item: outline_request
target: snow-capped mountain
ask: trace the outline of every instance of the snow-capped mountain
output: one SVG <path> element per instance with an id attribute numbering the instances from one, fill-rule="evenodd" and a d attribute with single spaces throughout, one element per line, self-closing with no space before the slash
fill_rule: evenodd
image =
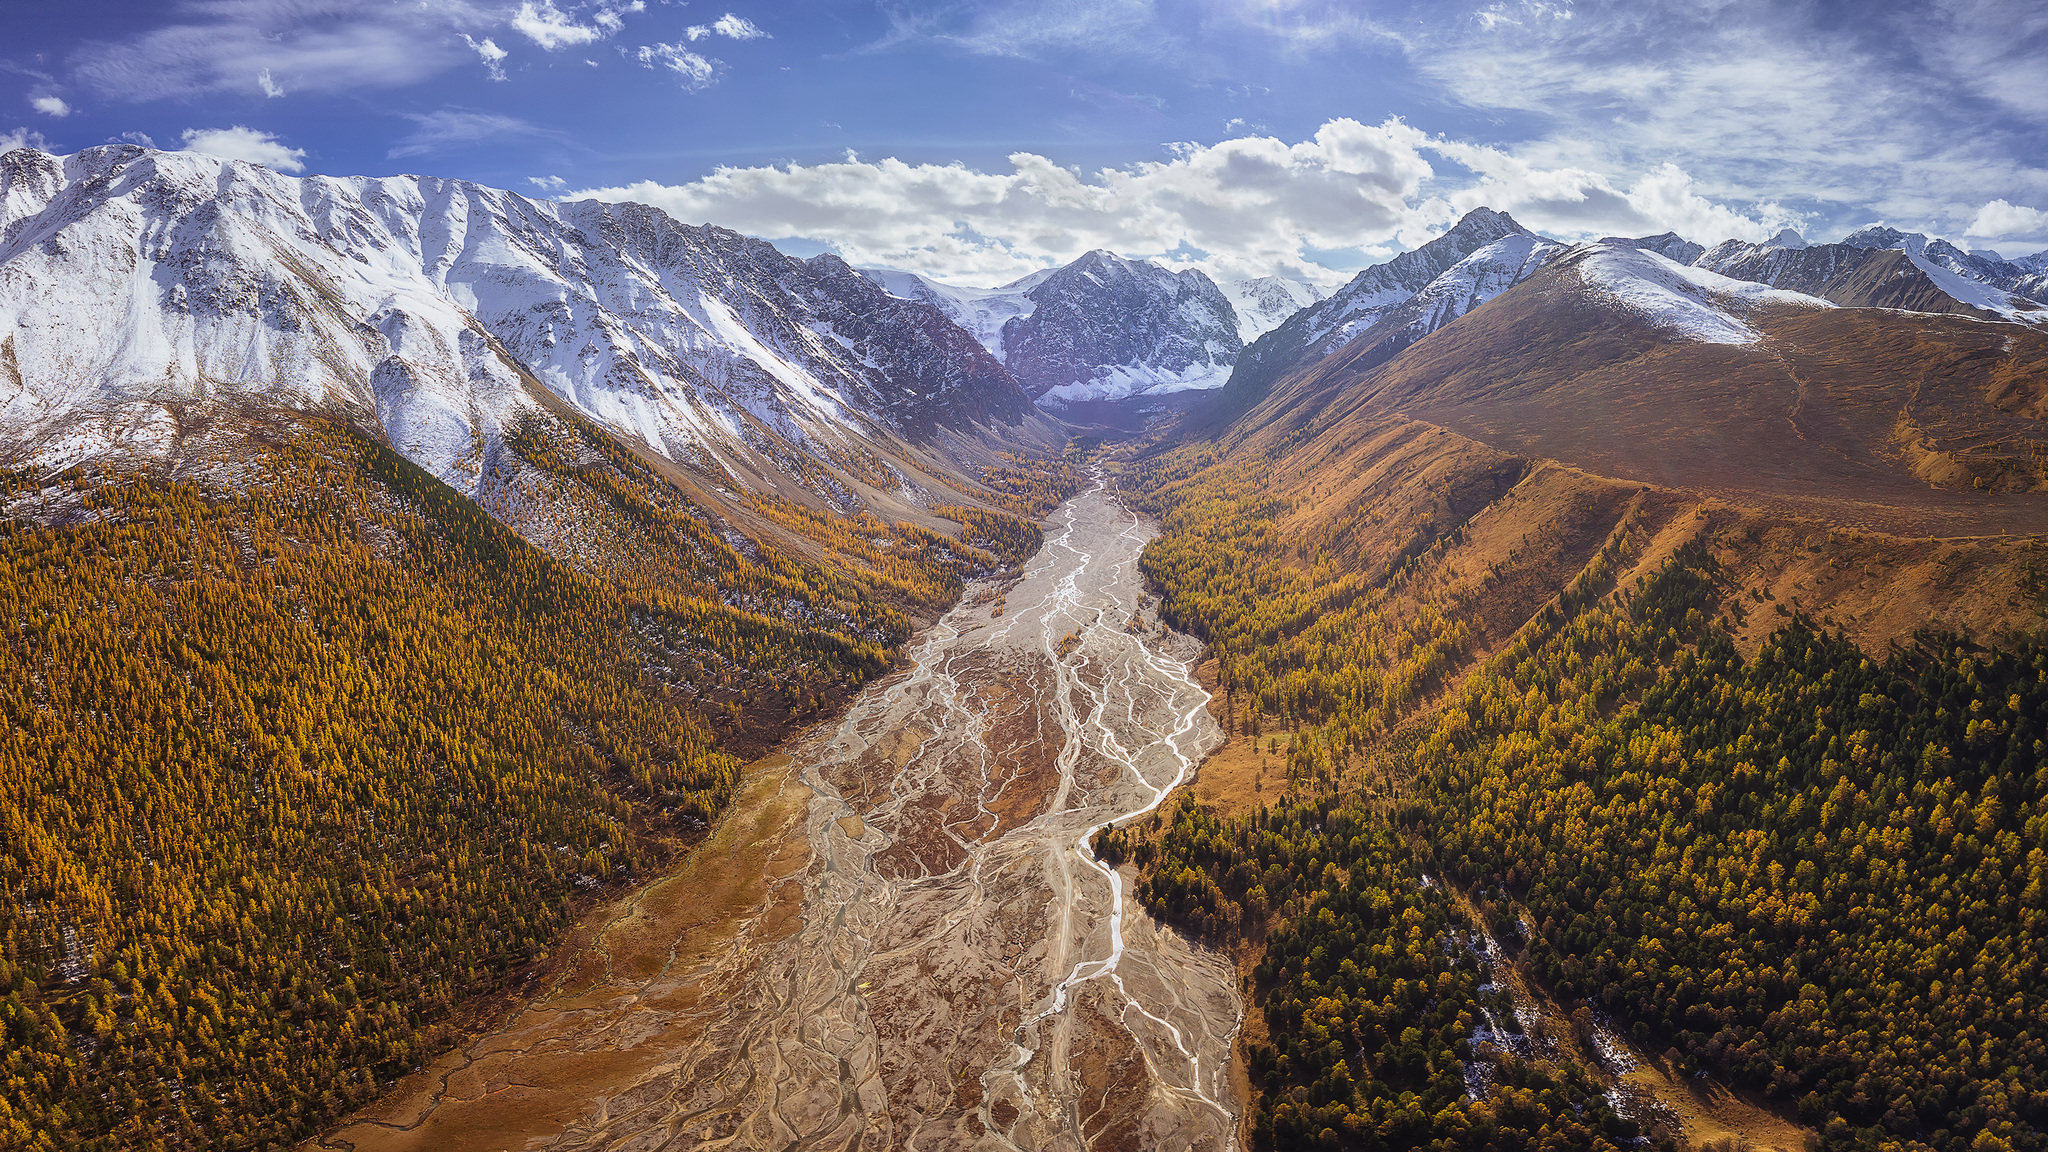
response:
<path id="1" fill-rule="evenodd" d="M 1450 269 L 1486 245 L 1509 235 L 1530 234 L 1506 214 L 1478 207 L 1441 236 L 1386 263 L 1367 268 L 1326 299 L 1300 311 L 1247 346 L 1232 375 L 1232 391 L 1258 390 L 1291 368 L 1323 358 L 1370 329 Z"/>
<path id="2" fill-rule="evenodd" d="M 1277 327 L 1297 312 L 1327 299 L 1328 293 L 1315 285 L 1278 276 L 1221 281 L 1217 285 L 1230 302 L 1237 317 L 1239 337 L 1247 344 Z"/>
<path id="3" fill-rule="evenodd" d="M 1896 249 L 1906 252 L 1916 266 L 1934 265 L 1964 278 L 2028 299 L 2048 304 L 2048 280 L 2038 275 L 2041 269 L 2022 262 L 2009 262 L 1992 253 L 1964 251 L 1946 240 L 1917 233 L 1907 233 L 1880 225 L 1871 225 L 1845 236 L 1841 244 L 1868 249 Z"/>
<path id="4" fill-rule="evenodd" d="M 1375 324 L 1343 344 L 1349 370 L 1360 370 L 1389 360 L 1416 342 L 1519 284 L 1566 250 L 1567 245 L 1528 233 L 1512 233 L 1486 244 L 1441 273 L 1411 297 L 1381 314 Z M 1626 240 L 1613 242 L 1618 245 L 1633 245 Z"/>
<path id="5" fill-rule="evenodd" d="M 1218 284 L 1196 269 L 1176 273 L 1152 261 L 1128 259 L 1097 249 L 1058 269 L 1045 269 L 998 288 L 961 287 L 898 270 L 864 269 L 861 273 L 897 297 L 933 304 L 974 336 L 1009 369 L 1039 403 L 1054 410 L 1079 402 L 1113 401 L 1221 386 L 1244 342 L 1321 296 L 1312 286 L 1275 277 Z"/>
<path id="6" fill-rule="evenodd" d="M 1697 257 L 1696 266 L 1726 276 L 1818 296 L 1842 305 L 1985 315 L 2028 323 L 2047 322 L 2048 277 L 2015 263 L 1964 251 L 1944 240 L 1872 224 L 1833 244 L 1787 244 L 1785 233 L 1761 245 L 1728 240 Z"/>
<path id="7" fill-rule="evenodd" d="M 926 303 L 937 308 L 970 334 L 1000 361 L 1004 356 L 1001 332 L 1008 320 L 1030 315 L 1035 305 L 1027 293 L 1058 270 L 1044 269 L 997 288 L 976 288 L 946 284 L 915 273 L 888 269 L 860 269 L 861 273 L 892 295 L 908 300 Z"/>
<path id="8" fill-rule="evenodd" d="M 1637 242 L 1606 240 L 1572 248 L 1559 256 L 1557 275 L 1575 277 L 1588 298 L 1646 321 L 1668 337 L 1689 342 L 1738 345 L 1753 343 L 1762 338 L 1747 318 L 1758 309 L 1773 305 L 1792 308 L 1825 309 L 1837 306 L 1826 299 L 1727 276 L 1679 262 Z"/>
<path id="9" fill-rule="evenodd" d="M 1048 276 L 1026 292 L 1033 309 L 1004 323 L 1001 334 L 1005 365 L 1039 402 L 1055 408 L 1076 402 L 1121 400 L 1132 397 L 1221 387 L 1243 346 L 1234 309 L 1215 283 L 1197 269 L 1174 273 L 1152 262 L 1130 260 L 1096 249 Z"/>
<path id="10" fill-rule="evenodd" d="M 1675 232 L 1667 232 L 1659 235 L 1637 238 L 1607 237 L 1602 239 L 1601 243 L 1619 244 L 1657 253 L 1680 264 L 1690 264 L 1702 255 L 1705 250 L 1703 246 L 1678 236 Z M 1792 239 L 1798 239 L 1795 232 Z"/>
<path id="11" fill-rule="evenodd" d="M 1245 348 L 1229 384 L 1232 393 L 1244 399 L 1261 392 L 1284 373 L 1317 362 L 1358 339 L 1369 338 L 1377 348 L 1369 357 L 1382 360 L 1519 282 L 1565 247 L 1526 230 L 1506 214 L 1481 207 L 1469 213 L 1444 234 L 1383 264 L 1367 268 L 1327 299 L 1302 310 Z"/>
<path id="12" fill-rule="evenodd" d="M 1003 366 L 934 306 L 888 295 L 833 256 L 801 261 L 724 229 L 685 226 L 644 205 L 537 201 L 464 182 L 423 178 L 293 178 L 245 163 L 115 144 L 61 157 L 21 148 L 0 155 L 0 456 L 54 466 L 118 452 L 174 452 L 195 412 L 220 404 L 322 413 L 371 430 L 434 475 L 474 497 L 492 482 L 505 440 L 537 415 L 566 409 L 674 461 L 739 478 L 776 476 L 841 495 L 852 490 L 816 466 L 862 472 L 875 444 L 929 444 L 995 425 L 1051 431 Z"/>

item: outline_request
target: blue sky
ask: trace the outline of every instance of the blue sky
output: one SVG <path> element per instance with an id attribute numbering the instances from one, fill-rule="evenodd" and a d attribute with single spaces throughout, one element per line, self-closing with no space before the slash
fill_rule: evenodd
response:
<path id="1" fill-rule="evenodd" d="M 1675 230 L 1699 242 L 1764 237 L 1787 225 L 1823 240 L 1875 219 L 2013 255 L 2048 248 L 2048 6 L 2004 0 L 1936 0 L 1906 4 L 1691 2 L 1204 0 L 885 0 L 175 0 L 171 3 L 1 1 L 0 138 L 65 152 L 120 139 L 229 154 L 298 173 L 451 175 L 538 196 L 632 198 L 811 251 L 992 284 L 1097 247 L 1200 264 L 1224 275 L 1283 274 L 1326 281 L 1420 241 L 1481 202 L 1560 237 Z"/>

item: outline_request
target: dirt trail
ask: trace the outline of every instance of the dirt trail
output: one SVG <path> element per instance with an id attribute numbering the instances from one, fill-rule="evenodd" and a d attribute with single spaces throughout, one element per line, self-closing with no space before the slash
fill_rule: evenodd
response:
<path id="1" fill-rule="evenodd" d="M 501 1031 L 444 1060 L 323 1143 L 333 1148 L 816 1149 L 1231 1149 L 1238 1103 L 1225 1067 L 1242 1012 L 1229 962 L 1152 923 L 1128 896 L 1130 880 L 1094 860 L 1085 843 L 1100 826 L 1154 809 L 1222 739 L 1188 666 L 1199 646 L 1162 628 L 1146 610 L 1136 558 L 1153 533 L 1098 481 L 1056 513 L 1045 545 L 1003 597 L 968 596 L 918 643 L 909 670 L 864 690 L 841 722 L 799 738 L 767 804 L 757 780 L 727 845 L 763 900 L 760 909 L 727 912 L 722 933 L 697 930 L 694 953 L 670 956 L 671 919 L 699 915 L 690 894 L 731 880 L 694 863 L 695 879 L 662 881 L 598 929 L 581 969 Z"/>

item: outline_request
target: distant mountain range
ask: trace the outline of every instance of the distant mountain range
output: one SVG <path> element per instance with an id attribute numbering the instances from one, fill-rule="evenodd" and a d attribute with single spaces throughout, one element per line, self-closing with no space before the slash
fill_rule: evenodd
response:
<path id="1" fill-rule="evenodd" d="M 890 295 L 831 255 L 801 261 L 723 228 L 685 226 L 644 205 L 541 202 L 455 180 L 290 177 L 242 162 L 115 144 L 60 158 L 24 147 L 0 155 L 0 458 L 52 469 L 116 457 L 186 458 L 225 417 L 272 413 L 317 415 L 363 429 L 546 547 L 564 549 L 576 529 L 551 509 L 519 444 L 559 439 L 562 419 L 589 421 L 647 458 L 698 477 L 704 500 L 742 489 L 766 491 L 826 510 L 908 514 L 960 495 L 931 475 L 988 455 L 988 444 L 1056 446 L 1064 437 L 992 354 L 933 306 Z"/>
<path id="2" fill-rule="evenodd" d="M 0 453 L 54 467 L 115 452 L 174 452 L 205 406 L 272 405 L 336 414 L 367 427 L 458 491 L 505 506 L 518 468 L 503 446 L 514 429 L 560 410 L 594 421 L 666 460 L 805 493 L 832 506 L 915 501 L 913 480 L 878 485 L 862 454 L 957 453 L 990 428 L 1018 428 L 1033 443 L 1058 438 L 1046 411 L 1218 390 L 1242 410 L 1284 376 L 1364 340 L 1355 362 L 1382 362 L 1577 248 L 1532 232 L 1505 213 L 1476 208 L 1438 238 L 1360 273 L 1335 293 L 1276 277 L 1226 282 L 1100 251 L 997 288 L 963 288 L 905 272 L 850 268 L 832 255 L 800 260 L 721 228 L 684 226 L 642 205 L 535 201 L 467 183 L 420 178 L 291 178 L 235 161 L 115 145 L 60 158 L 23 148 L 0 155 L 0 309 L 9 320 L 0 343 Z M 1674 234 L 1599 243 L 1850 307 L 1880 307 L 2033 323 L 2048 319 L 2048 253 L 2011 261 L 1874 224 L 1834 244 L 1809 245 L 1789 229 L 1761 245 L 1729 240 L 1707 250 Z M 1629 298 L 1664 298 L 1667 276 Z"/>
<path id="3" fill-rule="evenodd" d="M 956 287 L 909 272 L 869 269 L 863 273 L 896 296 L 939 307 L 1001 360 L 1035 400 L 1052 411 L 1091 401 L 1120 401 L 1222 387 L 1245 345 L 1323 295 L 1310 284 L 1271 277 L 1217 283 L 1199 270 L 1172 271 L 1153 261 L 1128 259 L 1097 249 L 1060 268 L 1042 271 L 996 289 Z"/>

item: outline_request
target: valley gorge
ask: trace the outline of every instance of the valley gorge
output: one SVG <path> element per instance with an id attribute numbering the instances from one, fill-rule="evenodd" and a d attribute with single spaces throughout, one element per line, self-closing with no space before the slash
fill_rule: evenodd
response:
<path id="1" fill-rule="evenodd" d="M 2048 329 L 2038 268 L 1877 226 L 1810 247 L 1796 233 L 1709 248 L 1673 234 L 1563 242 L 1485 207 L 1332 291 L 1096 252 L 991 289 L 811 256 L 638 205 L 538 200 L 457 180 L 290 177 L 254 164 L 118 144 L 66 156 L 0 152 L 0 802 L 0 1148 L 1351 1150 L 1374 1152 L 2045 1152 L 2048 727 Z"/>

